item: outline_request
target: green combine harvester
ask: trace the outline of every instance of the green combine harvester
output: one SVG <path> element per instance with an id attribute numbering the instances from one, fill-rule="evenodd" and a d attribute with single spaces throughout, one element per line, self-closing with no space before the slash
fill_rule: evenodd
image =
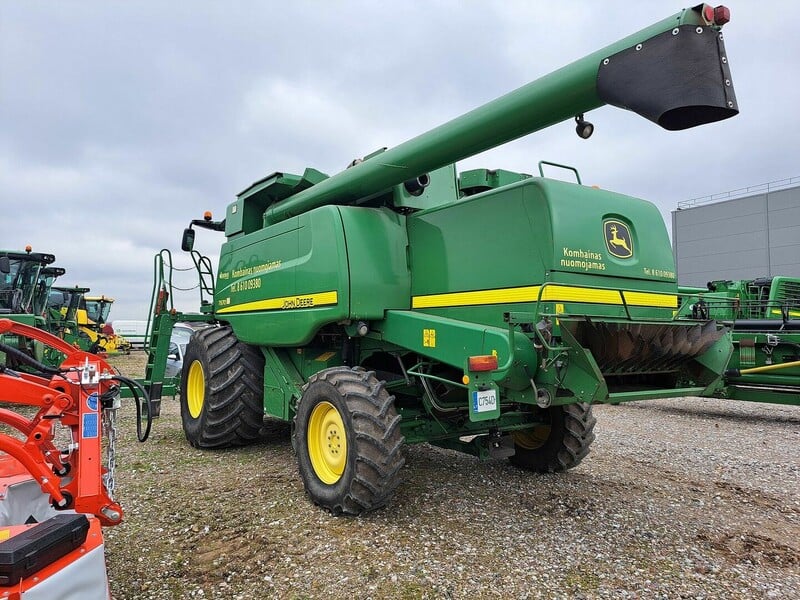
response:
<path id="1" fill-rule="evenodd" d="M 735 352 L 725 375 L 726 386 L 718 391 L 718 396 L 739 400 L 800 405 L 800 278 L 775 277 L 733 281 L 723 280 L 709 282 L 706 288 L 681 288 L 681 292 L 696 293 L 696 298 L 690 298 L 695 316 L 706 316 L 722 322 L 731 328 Z"/>
<path id="2" fill-rule="evenodd" d="M 386 505 L 399 482 L 404 444 L 424 442 L 485 457 L 507 458 L 518 467 L 535 472 L 562 471 L 582 462 L 594 438 L 591 404 L 683 396 L 713 396 L 720 388 L 733 349 L 728 328 L 680 301 L 671 246 L 658 208 L 645 200 L 580 185 L 535 176 L 507 171 L 478 169 L 456 174 L 455 162 L 565 120 L 575 120 L 578 136 L 589 137 L 593 129 L 584 114 L 607 103 L 631 110 L 668 130 L 680 130 L 733 117 L 738 111 L 720 27 L 730 18 L 727 8 L 702 5 L 681 12 L 396 147 L 376 151 L 331 177 L 309 167 L 301 176 L 276 171 L 241 192 L 221 220 L 196 219 L 184 233 L 183 250 L 190 251 L 200 275 L 201 305 L 199 314 L 178 313 L 171 304 L 170 275 L 160 277 L 153 293 L 154 319 L 146 378 L 153 400 L 159 401 L 171 325 L 179 321 L 204 321 L 211 325 L 193 334 L 185 356 L 180 400 L 185 436 L 194 447 L 215 448 L 249 443 L 259 438 L 265 416 L 293 423 L 292 438 L 308 497 L 333 513 L 357 514 Z M 209 260 L 193 249 L 195 227 L 225 232 L 215 282 Z"/>

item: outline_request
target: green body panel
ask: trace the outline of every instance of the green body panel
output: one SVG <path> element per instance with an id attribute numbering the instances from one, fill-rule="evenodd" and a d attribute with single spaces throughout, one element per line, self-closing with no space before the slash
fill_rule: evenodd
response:
<path id="1" fill-rule="evenodd" d="M 380 319 L 387 308 L 407 308 L 409 304 L 410 277 L 406 259 L 407 240 L 404 217 L 386 210 L 328 206 L 235 239 L 223 246 L 215 296 L 216 314 L 230 323 L 239 339 L 250 344 L 278 346 L 306 345 L 321 326 L 349 319 Z"/>
<path id="2" fill-rule="evenodd" d="M 8 314 L 10 315 L 3 314 L 1 318 L 8 318 L 12 320 L 32 327 L 43 328 L 45 322 L 43 318 L 30 314 Z"/>
<path id="3" fill-rule="evenodd" d="M 466 357 L 497 354 L 499 368 L 492 373 L 492 378 L 506 387 L 520 389 L 530 385 L 529 380 L 536 373 L 538 360 L 528 337 L 521 333 L 484 325 L 479 323 L 450 319 L 416 311 L 387 311 L 386 318 L 374 326 L 381 340 L 453 366 L 467 372 Z"/>
<path id="4" fill-rule="evenodd" d="M 718 391 L 721 387 L 723 381 L 720 375 L 730 363 L 734 352 L 732 340 L 733 336 L 730 332 L 726 332 L 714 345 L 701 356 L 696 359 L 697 364 L 707 369 L 705 376 L 700 375 L 695 378 L 696 383 L 706 383 L 704 390 L 699 395 L 706 396 L 710 396 Z M 715 374 L 711 378 L 707 374 Z M 688 393 L 683 395 L 692 395 Z"/>
<path id="5" fill-rule="evenodd" d="M 383 318 L 385 310 L 410 308 L 411 277 L 406 257 L 408 244 L 406 229 L 406 217 L 387 210 L 351 207 L 341 207 L 337 210 L 341 214 L 347 250 L 347 266 L 350 277 L 350 310 L 348 318 L 354 320 L 370 320 Z"/>
<path id="6" fill-rule="evenodd" d="M 595 285 L 603 289 L 611 286 L 669 294 L 676 293 L 674 261 L 663 221 L 655 206 L 645 201 L 584 186 L 539 178 L 531 178 L 517 184 L 470 197 L 454 204 L 416 214 L 408 219 L 409 239 L 413 272 L 412 295 L 416 296 L 485 290 L 502 290 L 540 285 L 546 281 Z M 616 258 L 607 250 L 603 223 L 613 219 L 626 224 L 632 237 L 633 255 L 626 259 Z M 597 277 L 589 280 L 586 276 L 625 278 L 624 285 Z M 473 301 L 468 298 L 456 299 L 453 304 Z M 528 293 L 526 301 L 537 300 Z"/>
<path id="7" fill-rule="evenodd" d="M 602 402 L 608 398 L 609 392 L 608 387 L 600 370 L 590 352 L 585 348 L 569 333 L 569 329 L 565 328 L 562 333 L 562 338 L 569 348 L 567 352 L 567 357 L 572 368 L 568 369 L 562 380 L 563 389 L 569 390 L 574 398 L 578 401 L 587 403 Z"/>
<path id="8" fill-rule="evenodd" d="M 530 175 L 518 173 L 501 169 L 492 170 L 484 169 L 473 169 L 461 172 L 459 179 L 459 188 L 462 194 L 467 195 L 471 195 L 509 185 L 530 177 Z"/>
<path id="9" fill-rule="evenodd" d="M 323 207 L 317 210 L 232 240 L 223 245 L 214 300 L 216 314 L 230 323 L 239 339 L 249 344 L 266 345 L 264 340 L 270 340 L 270 345 L 302 345 L 308 343 L 320 326 L 349 318 L 350 290 L 346 249 L 341 216 L 337 207 Z"/>
<path id="10" fill-rule="evenodd" d="M 401 210 L 430 208 L 451 202 L 454 198 L 458 197 L 459 185 L 454 163 L 432 171 L 428 177 L 430 182 L 423 190 L 412 193 L 403 186 L 395 186 L 393 190 L 392 206 Z"/>
<path id="11" fill-rule="evenodd" d="M 236 202 L 229 205 L 226 212 L 225 229 L 226 237 L 230 239 L 242 235 L 255 232 L 263 227 L 263 212 L 271 204 L 292 194 L 307 188 L 325 179 L 326 175 L 313 169 L 306 169 L 304 176 L 280 173 L 274 173 L 256 182 L 238 195 Z"/>
<path id="12" fill-rule="evenodd" d="M 294 413 L 294 399 L 300 396 L 300 389 L 305 381 L 298 371 L 287 350 L 275 348 L 264 348 L 265 361 L 264 382 L 264 408 L 267 415 L 286 421 L 292 420 Z M 327 362 L 320 361 L 320 368 L 326 368 Z"/>

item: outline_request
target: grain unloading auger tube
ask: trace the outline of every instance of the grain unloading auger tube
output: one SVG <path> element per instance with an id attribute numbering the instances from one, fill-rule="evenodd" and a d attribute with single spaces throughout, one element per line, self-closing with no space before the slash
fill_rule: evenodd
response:
<path id="1" fill-rule="evenodd" d="M 434 129 L 369 158 L 330 178 L 313 178 L 295 190 L 285 190 L 272 198 L 264 215 L 264 224 L 271 224 L 326 204 L 358 203 L 405 181 L 412 185 L 421 177 L 424 186 L 426 173 L 571 118 L 582 122 L 584 113 L 608 104 L 635 112 L 668 130 L 681 130 L 731 117 L 739 113 L 720 27 L 729 21 L 729 13 L 725 7 L 698 6 L 677 14 L 570 64 Z"/>

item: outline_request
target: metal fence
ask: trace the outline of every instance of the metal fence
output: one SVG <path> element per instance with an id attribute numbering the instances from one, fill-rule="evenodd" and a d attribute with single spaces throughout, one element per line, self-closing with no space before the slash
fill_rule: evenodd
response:
<path id="1" fill-rule="evenodd" d="M 779 180 L 755 185 L 710 195 L 695 198 L 678 202 L 678 210 L 690 208 L 714 202 L 735 199 L 757 194 L 766 193 L 800 185 L 800 175 L 788 178 Z"/>

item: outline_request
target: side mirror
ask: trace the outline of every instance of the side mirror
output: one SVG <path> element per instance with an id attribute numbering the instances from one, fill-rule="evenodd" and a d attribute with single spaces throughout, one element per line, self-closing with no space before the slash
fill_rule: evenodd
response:
<path id="1" fill-rule="evenodd" d="M 0 257 L 0 273 L 5 274 L 9 274 L 11 269 L 9 257 L 5 255 Z"/>
<path id="2" fill-rule="evenodd" d="M 192 250 L 193 248 L 195 236 L 195 231 L 191 228 L 184 229 L 181 245 L 181 249 L 188 252 Z"/>

